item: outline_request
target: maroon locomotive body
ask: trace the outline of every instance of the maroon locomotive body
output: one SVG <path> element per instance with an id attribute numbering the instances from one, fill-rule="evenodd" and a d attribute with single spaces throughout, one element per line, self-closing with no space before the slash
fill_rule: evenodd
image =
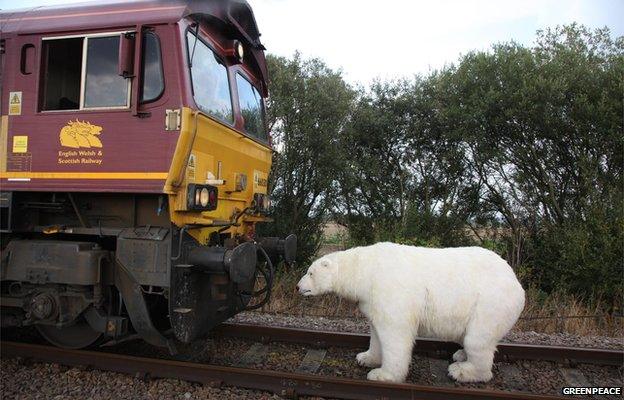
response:
<path id="1" fill-rule="evenodd" d="M 49 341 L 65 347 L 83 347 L 104 339 L 118 339 L 135 331 L 151 343 L 162 346 L 173 345 L 163 332 L 170 329 L 177 339 L 187 342 L 205 334 L 211 327 L 248 307 L 252 298 L 262 294 L 266 303 L 270 292 L 272 261 L 295 258 L 296 238 L 257 238 L 254 225 L 268 221 L 268 181 L 272 152 L 264 120 L 267 77 L 264 49 L 252 10 L 244 0 L 185 1 L 179 0 L 93 3 L 0 12 L 0 217 L 2 256 L 0 266 L 3 325 L 35 325 Z M 253 291 L 257 278 L 266 283 L 263 290 Z"/>

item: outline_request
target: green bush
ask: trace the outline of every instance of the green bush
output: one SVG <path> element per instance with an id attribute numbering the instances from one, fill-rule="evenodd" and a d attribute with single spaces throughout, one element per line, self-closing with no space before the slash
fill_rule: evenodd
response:
<path id="1" fill-rule="evenodd" d="M 549 292 L 557 290 L 581 295 L 587 299 L 604 298 L 616 305 L 621 303 L 624 292 L 622 279 L 624 254 L 623 247 L 624 238 L 622 218 L 615 213 L 595 207 L 585 221 L 567 221 L 563 224 L 543 227 L 532 241 L 531 262 L 533 266 L 532 283 L 538 283 L 541 289 Z"/>

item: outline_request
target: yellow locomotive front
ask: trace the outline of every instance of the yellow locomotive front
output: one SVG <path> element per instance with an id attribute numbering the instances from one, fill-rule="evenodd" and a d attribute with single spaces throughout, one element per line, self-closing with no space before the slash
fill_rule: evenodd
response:
<path id="1" fill-rule="evenodd" d="M 19 99 L 19 106 L 2 102 L 0 194 L 2 260 L 0 264 L 2 325 L 33 325 L 53 344 L 79 349 L 102 340 L 117 340 L 134 332 L 153 345 L 174 347 L 174 340 L 163 333 L 169 331 L 181 342 L 191 342 L 236 313 L 269 301 L 273 264 L 279 260 L 294 261 L 297 238 L 256 237 L 255 225 L 269 220 L 268 180 L 272 151 L 265 123 L 265 99 L 267 95 L 267 74 L 263 48 L 251 8 L 242 0 L 222 1 L 142 0 L 1 13 L 2 98 Z M 45 29 L 38 21 L 47 20 Z"/>
<path id="2" fill-rule="evenodd" d="M 254 72 L 251 54 L 245 57 L 245 46 L 242 41 L 224 39 L 213 26 L 190 21 L 179 26 L 182 47 L 186 52 L 184 70 L 188 71 L 187 106 L 177 110 L 169 110 L 167 123 L 173 128 L 179 125 L 180 133 L 164 190 L 169 194 L 169 208 L 172 222 L 182 229 L 178 241 L 179 247 L 173 267 L 171 319 L 178 338 L 195 337 L 190 328 L 202 330 L 223 319 L 219 313 L 229 317 L 235 311 L 229 308 L 236 305 L 236 311 L 246 307 L 254 293 L 253 281 L 256 275 L 258 254 L 269 263 L 279 255 L 289 262 L 294 260 L 296 249 L 296 239 L 293 235 L 286 239 L 271 238 L 257 239 L 254 226 L 259 222 L 266 222 L 270 201 L 267 191 L 272 152 L 266 130 L 263 89 L 266 85 L 261 71 Z M 265 296 L 255 307 L 263 304 L 269 299 L 272 271 L 260 269 L 267 286 L 255 294 L 261 294 Z M 199 320 L 195 308 L 189 305 L 205 297 L 204 289 L 209 287 L 213 294 L 200 308 L 211 312 L 203 312 Z M 262 69 L 263 58 L 255 62 L 255 67 Z M 190 282 L 199 289 L 187 289 Z M 219 275 L 225 269 L 228 275 Z"/>

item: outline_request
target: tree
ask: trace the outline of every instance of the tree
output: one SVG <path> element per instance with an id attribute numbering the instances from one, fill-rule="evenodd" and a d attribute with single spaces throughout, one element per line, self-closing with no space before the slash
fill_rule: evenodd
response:
<path id="1" fill-rule="evenodd" d="M 531 282 L 547 290 L 558 288 L 590 296 L 599 293 L 614 299 L 622 289 L 621 273 L 624 237 L 622 220 L 623 156 L 624 142 L 622 116 L 622 100 L 624 68 L 624 38 L 612 40 L 607 29 L 589 30 L 575 24 L 539 32 L 535 48 L 527 48 L 514 43 L 495 45 L 492 52 L 475 52 L 463 57 L 451 79 L 457 90 L 452 106 L 458 109 L 454 125 L 457 136 L 463 136 L 467 146 L 466 161 L 476 178 L 482 182 L 481 207 L 500 216 L 509 229 L 507 258 L 514 267 L 523 268 Z"/>
<path id="2" fill-rule="evenodd" d="M 405 120 L 402 116 L 406 109 L 403 102 L 404 82 L 375 84 L 369 92 L 360 91 L 348 125 L 340 139 L 341 163 L 337 185 L 338 197 L 334 217 L 349 228 L 352 237 L 357 241 L 368 243 L 380 238 L 375 235 L 390 230 L 403 219 L 405 214 L 408 179 L 405 160 L 408 155 Z"/>
<path id="3" fill-rule="evenodd" d="M 423 79 L 417 76 L 413 81 L 377 82 L 367 91 L 361 91 L 341 144 L 344 151 L 343 162 L 339 183 L 340 195 L 337 215 L 349 228 L 352 237 L 358 242 L 369 243 L 379 240 L 400 240 L 407 239 L 411 242 L 433 242 L 443 245 L 454 245 L 465 242 L 463 229 L 468 215 L 467 198 L 474 195 L 471 182 L 465 178 L 466 169 L 463 163 L 463 151 L 461 141 L 448 135 L 447 118 L 441 110 L 447 96 L 446 72 Z"/>
<path id="4" fill-rule="evenodd" d="M 315 254 L 320 242 L 322 228 L 334 198 L 334 181 L 339 168 L 340 154 L 338 146 L 339 137 L 347 121 L 354 93 L 343 79 L 340 72 L 331 70 L 319 59 L 303 59 L 296 53 L 292 59 L 273 56 L 267 57 L 270 80 L 267 118 L 275 151 L 270 179 L 273 223 L 263 227 L 263 233 L 283 235 L 295 232 L 298 236 L 298 261 L 304 263 Z"/>

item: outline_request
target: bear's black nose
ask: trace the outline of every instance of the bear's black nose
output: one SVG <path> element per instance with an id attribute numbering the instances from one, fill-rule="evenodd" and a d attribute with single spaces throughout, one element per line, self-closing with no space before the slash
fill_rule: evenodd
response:
<path id="1" fill-rule="evenodd" d="M 296 285 L 296 290 L 299 291 L 299 287 L 300 286 Z"/>

